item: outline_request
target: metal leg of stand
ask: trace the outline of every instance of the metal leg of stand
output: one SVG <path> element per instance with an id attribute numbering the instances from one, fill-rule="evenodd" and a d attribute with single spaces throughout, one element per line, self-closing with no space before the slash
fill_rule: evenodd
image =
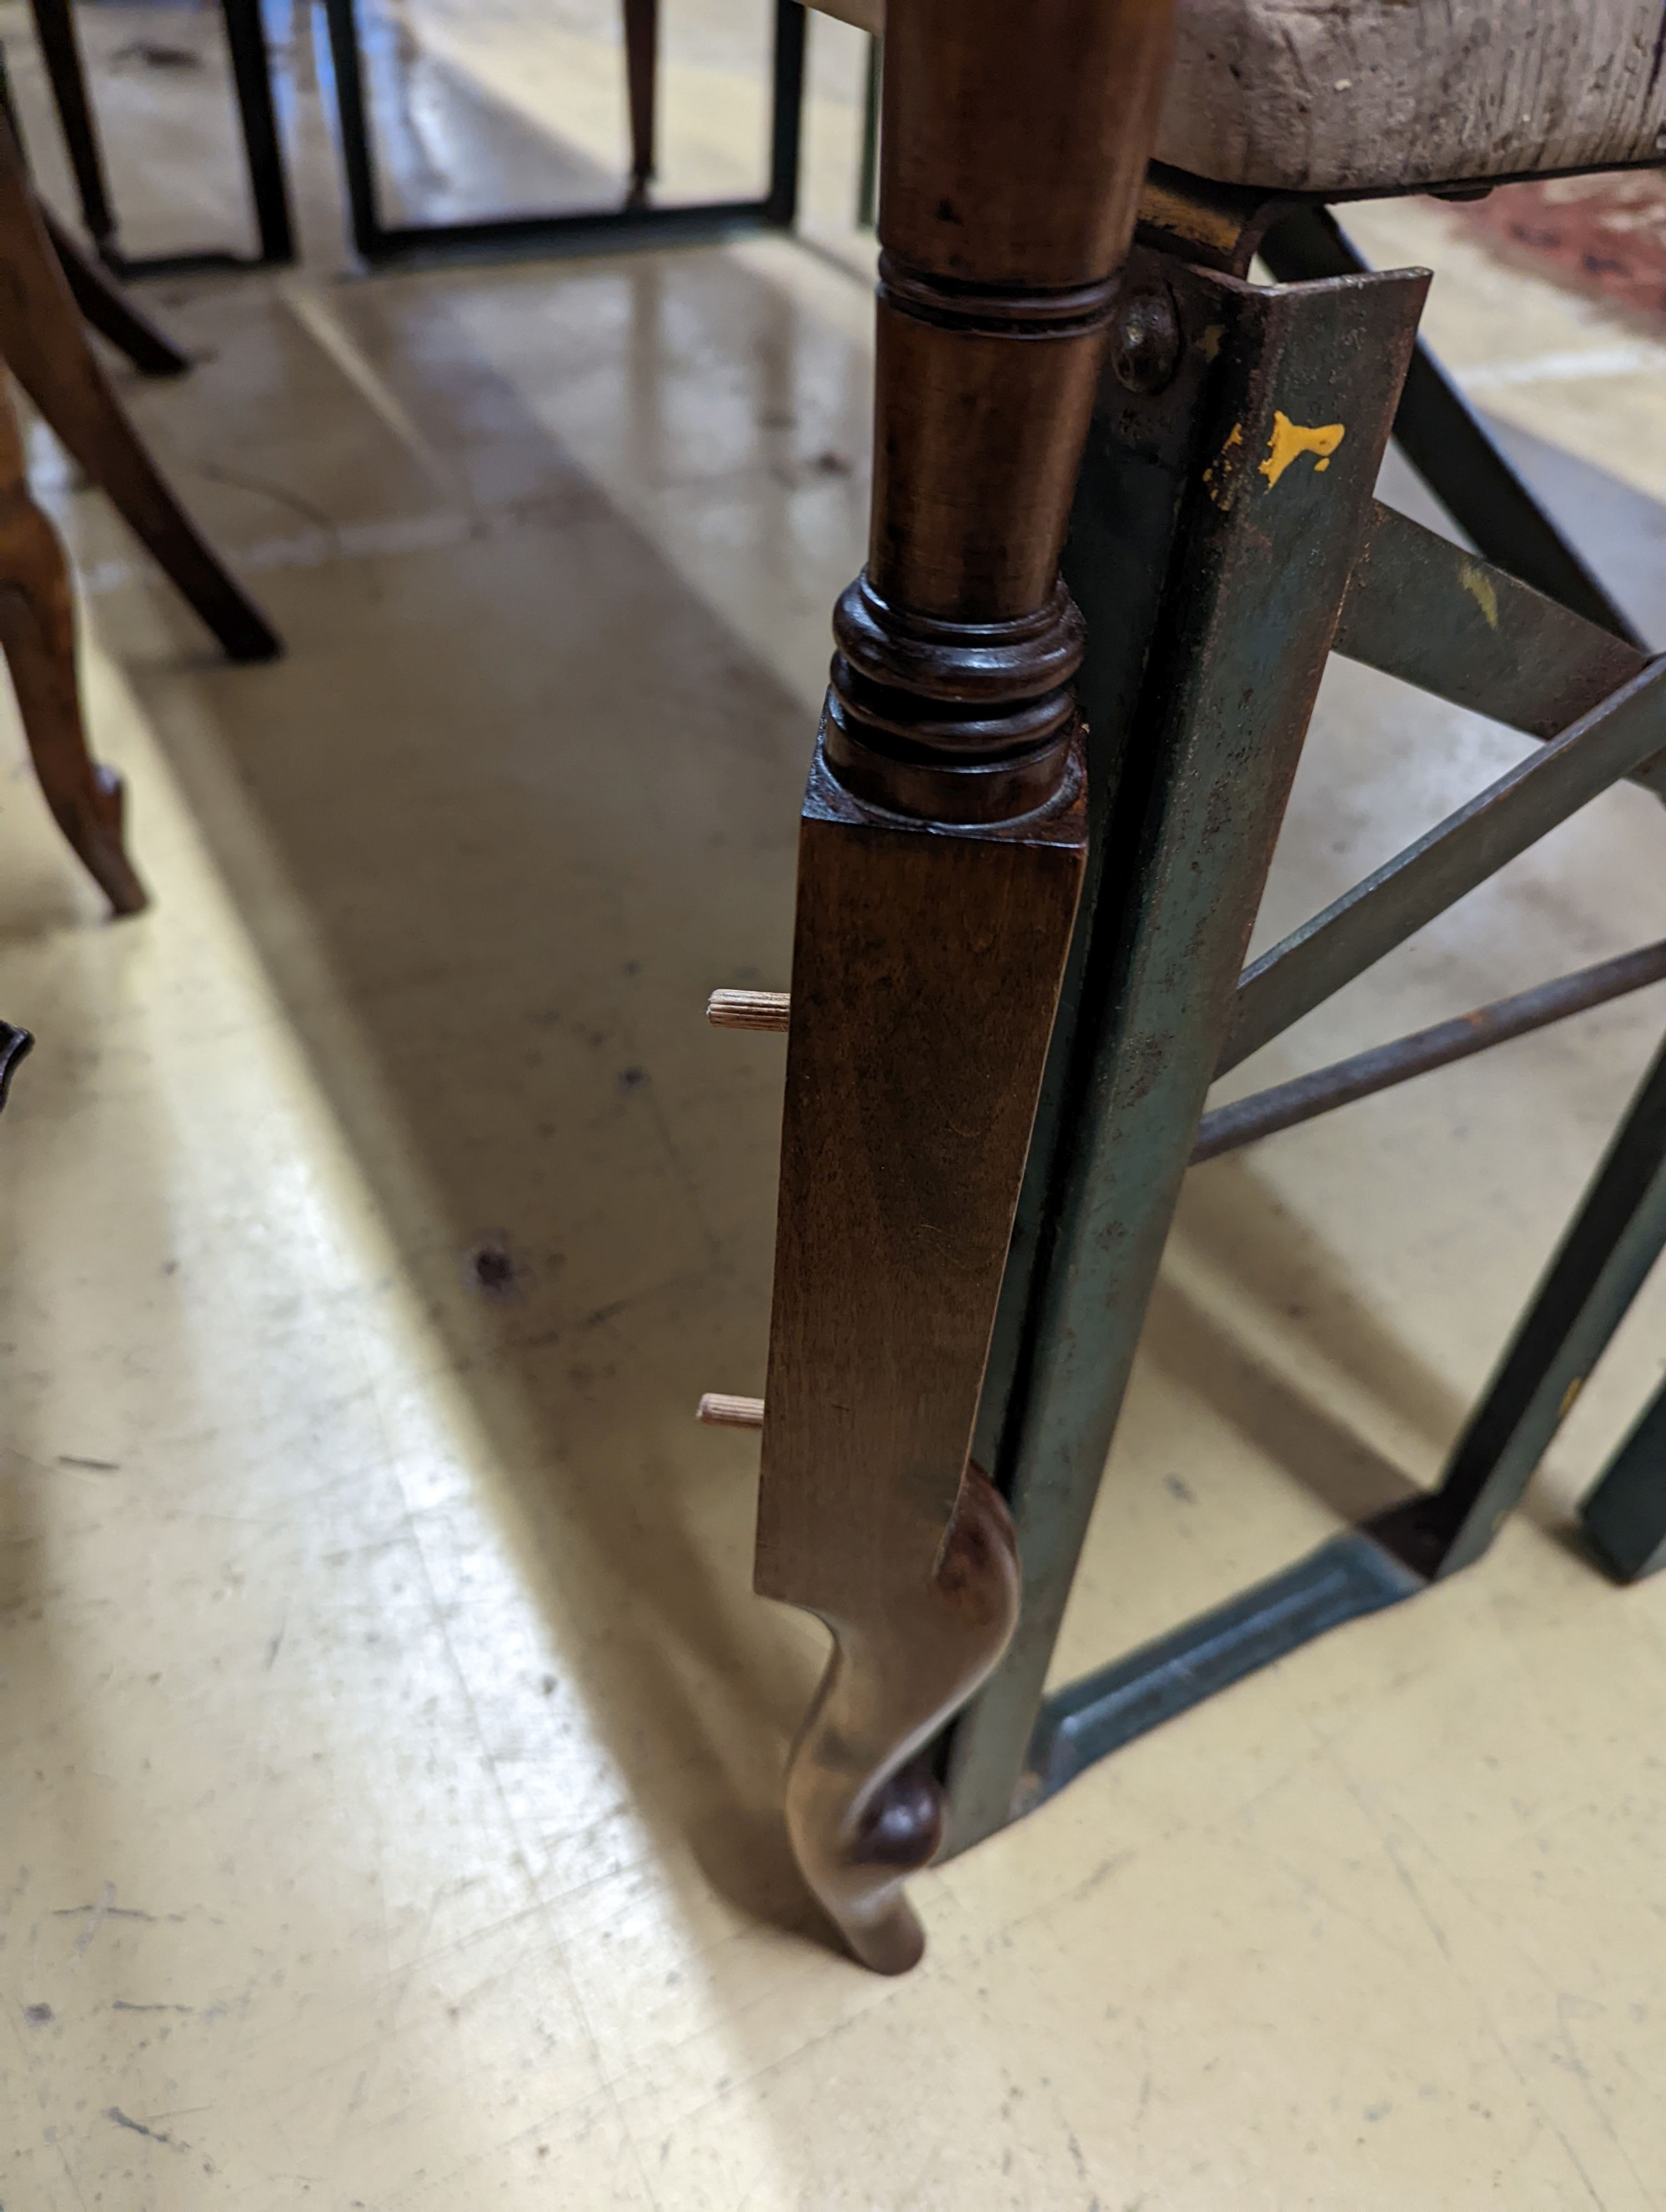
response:
<path id="1" fill-rule="evenodd" d="M 1262 292 L 1230 278 L 1154 261 L 1140 264 L 1126 295 L 1101 416 L 1091 436 L 1066 568 L 1087 618 L 1090 659 L 1082 696 L 1094 738 L 1122 756 L 1093 763 L 1091 781 L 1115 792 L 1100 835 L 1043 1104 L 980 1416 L 977 1455 L 1011 1496 L 1024 1563 L 1024 1608 L 1009 1656 L 957 1730 L 948 1750 L 949 1849 L 962 1848 L 1027 1809 L 1049 1784 L 1031 1762 L 1045 1677 L 1185 1166 L 1229 1020 L 1243 953 L 1388 437 L 1427 283 L 1414 274 Z M 1143 609 L 1125 590 L 1126 516 L 1150 517 L 1133 557 L 1168 579 L 1153 636 L 1129 633 Z M 1165 426 L 1161 381 L 1178 360 L 1170 392 L 1196 379 L 1186 421 Z M 1324 426 L 1325 453 L 1286 461 L 1292 424 Z M 1112 694 L 1106 726 L 1094 693 Z M 1160 386 L 1142 410 L 1139 386 Z"/>
<path id="2" fill-rule="evenodd" d="M 1580 1507 L 1580 1517 L 1589 1542 L 1607 1570 L 1618 1580 L 1630 1583 L 1666 1567 L 1666 1389 L 1663 1385 Z"/>

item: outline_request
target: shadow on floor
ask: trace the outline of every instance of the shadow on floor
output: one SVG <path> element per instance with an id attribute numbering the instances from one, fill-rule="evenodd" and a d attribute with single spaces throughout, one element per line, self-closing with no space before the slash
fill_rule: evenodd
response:
<path id="1" fill-rule="evenodd" d="M 702 1019 L 711 986 L 786 980 L 797 808 L 813 729 L 806 708 L 530 413 L 513 386 L 442 332 L 388 374 L 467 380 L 455 437 L 514 455 L 516 494 L 454 544 L 272 571 L 261 586 L 290 655 L 266 672 L 205 667 L 195 648 L 163 664 L 124 650 L 121 599 L 104 603 L 100 624 L 131 673 L 442 1342 L 493 1443 L 507 1535 L 648 1818 L 685 1838 L 717 1888 L 783 1924 L 807 1924 L 777 1817 L 780 1765 L 819 1663 L 819 1633 L 749 1595 L 754 1443 L 691 1425 L 700 1389 L 758 1388 L 766 1335 L 781 1059 L 769 1040 L 714 1036 Z M 1248 1169 L 1233 1167 L 1189 1204 L 1186 1232 L 1251 1302 L 1286 1303 L 1297 1274 L 1318 1353 L 1432 1439 L 1450 1436 L 1464 1410 L 1304 1240 L 1299 1255 Z M 1153 1311 L 1152 1351 L 1346 1518 L 1405 1494 L 1408 1478 L 1283 1374 L 1270 1373 L 1170 1285 Z M 779 391 L 766 348 L 735 362 L 763 418 Z M 736 496 L 777 496 L 748 478 Z"/>

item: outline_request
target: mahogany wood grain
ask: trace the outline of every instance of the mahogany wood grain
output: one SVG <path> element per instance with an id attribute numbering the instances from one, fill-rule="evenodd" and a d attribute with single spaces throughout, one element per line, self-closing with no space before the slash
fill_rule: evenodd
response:
<path id="1" fill-rule="evenodd" d="M 1057 580 L 1058 558 L 1111 310 L 1152 137 L 1170 29 L 1167 0 L 892 0 L 885 51 L 873 503 L 867 568 L 838 604 L 832 678 L 802 819 L 757 1563 L 758 1590 L 818 1613 L 833 1632 L 831 1663 L 788 1771 L 787 1820 L 800 1869 L 860 1960 L 883 1972 L 910 1967 L 924 1942 L 900 1885 L 938 1846 L 941 1795 L 919 1759 L 931 1738 L 997 1663 L 1017 1615 L 1017 1560 L 1004 1507 L 968 1459 L 976 1401 L 1085 858 L 1085 791 L 1072 680 L 1083 648 L 1079 617 Z"/>
<path id="2" fill-rule="evenodd" d="M 0 379 L 0 635 L 33 768 L 48 805 L 66 839 L 119 915 L 135 914 L 147 904 L 147 895 L 125 848 L 123 786 L 115 770 L 95 762 L 89 750 L 82 717 L 76 665 L 74 604 L 66 559 L 53 527 L 29 495 L 22 443 L 9 395 Z"/>

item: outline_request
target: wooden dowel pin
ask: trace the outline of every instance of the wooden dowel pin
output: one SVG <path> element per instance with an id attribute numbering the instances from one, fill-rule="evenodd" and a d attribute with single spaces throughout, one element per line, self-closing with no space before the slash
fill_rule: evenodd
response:
<path id="1" fill-rule="evenodd" d="M 763 1423 L 764 1406 L 763 1399 L 708 1393 L 701 1396 L 696 1418 L 703 1424 L 760 1430 Z"/>
<path id="2" fill-rule="evenodd" d="M 786 1032 L 789 1025 L 790 999 L 788 994 L 723 989 L 711 993 L 706 1014 L 710 1024 L 720 1028 L 760 1032 Z"/>

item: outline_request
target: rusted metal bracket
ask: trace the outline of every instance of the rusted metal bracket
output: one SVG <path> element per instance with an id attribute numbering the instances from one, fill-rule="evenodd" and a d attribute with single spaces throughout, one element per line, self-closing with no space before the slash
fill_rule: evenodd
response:
<path id="1" fill-rule="evenodd" d="M 1428 280 L 1420 271 L 1271 290 L 1194 269 L 1164 270 L 1148 256 L 1132 276 L 1156 333 L 1168 298 L 1174 343 L 1127 343 L 1102 396 L 1067 553 L 1067 575 L 1089 624 L 1090 668 L 1082 695 L 1096 750 L 1089 786 L 1116 793 L 1095 838 L 1094 912 L 1073 958 L 1043 1096 L 1055 1126 L 1034 1147 L 995 1334 L 974 1451 L 1012 1499 L 1025 1575 L 1022 1612 L 1010 1653 L 956 1733 L 948 1756 L 952 1850 L 1004 1824 L 1034 1796 L 1028 1739 L 1245 948 L 1383 451 Z M 1165 574 L 1169 581 L 1153 635 L 1137 625 Z M 1170 380 L 1142 396 L 1146 366 L 1167 359 Z"/>
<path id="2" fill-rule="evenodd" d="M 1572 611 L 1640 648 L 1644 641 L 1596 577 L 1534 497 L 1432 354 L 1420 343 L 1414 353 L 1395 422 L 1394 439 L 1411 464 L 1479 551 Z M 1264 260 L 1279 280 L 1305 282 L 1363 271 L 1369 266 L 1326 207 L 1311 204 L 1286 209 L 1260 244 Z"/>
<path id="3" fill-rule="evenodd" d="M 1400 1601 L 1476 1557 L 1511 1504 L 1666 1236 L 1666 1073 L 1653 1071 L 1438 1492 L 1337 1537 L 1287 1570 L 1077 1682 L 1043 1696 L 1046 1673 L 1184 1164 L 1666 975 L 1666 946 L 1647 946 L 1199 1118 L 1207 1083 L 1353 977 L 1620 777 L 1666 793 L 1666 677 L 1426 356 L 1410 374 L 1417 390 L 1323 404 L 1377 347 L 1399 344 L 1388 299 L 1377 336 L 1341 360 L 1330 283 L 1361 265 L 1322 211 L 1152 174 L 1073 519 L 1066 571 L 1090 629 L 1081 690 L 1093 750 L 1093 849 L 990 1357 L 976 1449 L 1013 1501 L 1025 1563 L 1024 1608 L 1009 1656 L 945 1747 L 952 1851 L 1017 1817 L 1118 1745 L 1341 1623 Z M 1244 973 L 1217 1005 L 1220 953 L 1249 927 L 1278 823 L 1271 792 L 1294 761 L 1328 632 L 1329 647 L 1546 741 L 1539 750 Z M 1359 463 L 1356 426 L 1380 447 L 1389 423 L 1481 552 L 1476 554 L 1365 498 L 1344 520 L 1324 508 L 1321 462 Z M 1619 1525 L 1622 1462 L 1629 1560 L 1666 1560 L 1666 1392 L 1590 1505 L 1594 1541 Z M 1251 476 L 1275 487 L 1289 454 L 1316 491 L 1291 544 Z M 1263 235 L 1276 272 L 1301 281 L 1265 291 L 1235 280 Z M 1298 270 L 1298 248 L 1332 259 Z"/>

